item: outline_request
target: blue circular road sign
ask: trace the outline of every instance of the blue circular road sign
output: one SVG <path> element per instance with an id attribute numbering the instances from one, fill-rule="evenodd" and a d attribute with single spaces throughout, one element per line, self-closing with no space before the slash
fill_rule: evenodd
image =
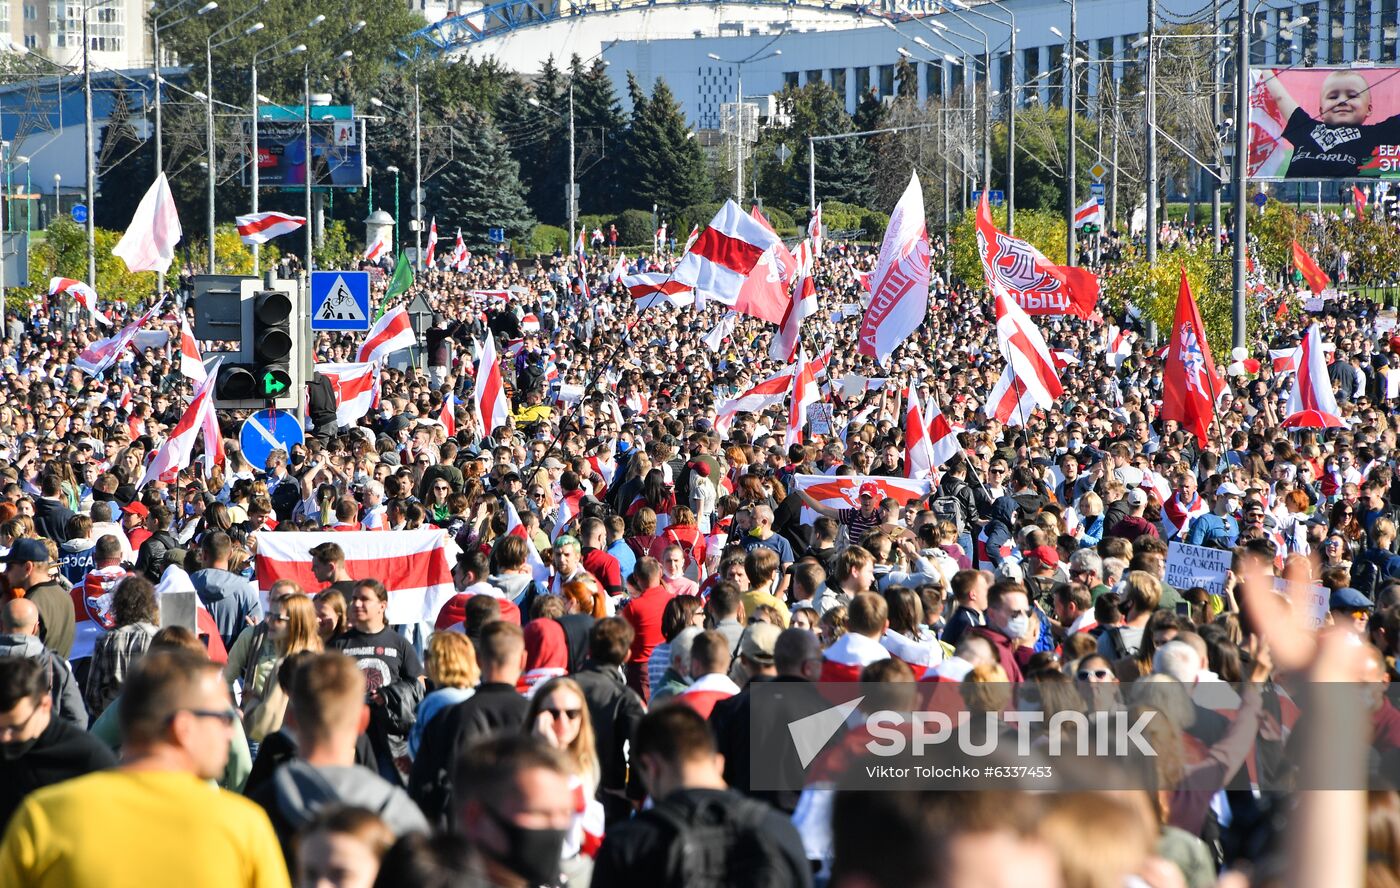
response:
<path id="1" fill-rule="evenodd" d="M 304 432 L 295 413 L 287 410 L 267 409 L 253 414 L 243 423 L 240 433 L 240 443 L 244 456 L 257 469 L 264 468 L 268 457 L 275 448 L 290 452 L 293 446 L 304 443 Z"/>
<path id="2" fill-rule="evenodd" d="M 70 210 L 70 214 L 73 221 L 79 224 L 85 224 L 88 218 L 88 208 L 82 204 L 74 204 Z"/>

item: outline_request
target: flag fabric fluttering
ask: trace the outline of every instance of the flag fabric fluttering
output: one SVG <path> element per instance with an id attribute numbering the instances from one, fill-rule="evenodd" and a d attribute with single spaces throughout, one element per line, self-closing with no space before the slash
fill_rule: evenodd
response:
<path id="1" fill-rule="evenodd" d="M 805 351 L 799 348 L 797 362 L 792 374 L 792 381 L 790 393 L 790 410 L 784 440 L 784 447 L 788 448 L 795 444 L 803 444 L 803 430 L 807 424 L 808 407 L 820 401 L 820 392 L 815 379 L 815 371 L 813 365 L 807 360 Z"/>
<path id="2" fill-rule="evenodd" d="M 368 244 L 363 257 L 364 261 L 374 263 L 378 263 L 390 247 L 389 237 L 387 232 L 383 232 Z"/>
<path id="3" fill-rule="evenodd" d="M 436 225 L 435 216 L 430 220 L 430 227 L 427 241 L 426 254 L 424 260 L 426 268 L 431 268 L 434 262 L 438 240 L 438 233 Z"/>
<path id="4" fill-rule="evenodd" d="M 622 284 L 636 301 L 635 308 L 639 313 L 659 305 L 669 305 L 679 309 L 693 305 L 695 301 L 695 294 L 687 284 L 671 279 L 669 275 L 659 272 L 652 272 L 622 277 Z"/>
<path id="5" fill-rule="evenodd" d="M 1075 209 L 1073 224 L 1076 229 L 1092 224 L 1102 226 L 1104 219 L 1103 208 L 1096 197 L 1091 197 L 1088 201 Z"/>
<path id="6" fill-rule="evenodd" d="M 786 362 L 792 361 L 799 346 L 801 325 L 804 319 L 817 313 L 818 309 L 815 289 L 813 268 L 814 256 L 810 240 L 803 240 L 794 256 L 796 263 L 796 274 L 788 304 L 778 329 L 774 334 L 770 344 L 769 356 L 775 360 Z"/>
<path id="7" fill-rule="evenodd" d="M 449 391 L 444 399 L 439 416 L 439 420 L 442 424 L 449 438 L 455 437 L 457 430 L 457 425 L 455 413 L 456 401 L 455 395 Z"/>
<path id="8" fill-rule="evenodd" d="M 922 190 L 916 173 L 911 173 L 910 181 L 895 207 L 883 238 L 876 268 L 870 280 L 871 298 L 858 332 L 857 353 L 871 357 L 883 364 L 892 352 L 922 324 L 927 314 L 931 273 L 930 262 L 931 251 L 926 228 Z"/>
<path id="9" fill-rule="evenodd" d="M 936 465 L 918 392 L 918 379 L 912 381 L 906 392 L 906 405 L 904 434 L 905 450 L 904 455 L 905 477 L 913 479 L 927 478 L 932 475 Z"/>
<path id="10" fill-rule="evenodd" d="M 733 307 L 737 305 L 741 291 L 750 274 L 781 240 L 776 234 L 741 209 L 733 200 L 728 200 L 677 264 L 672 276 L 673 280 L 689 286 L 702 298 Z M 770 269 L 770 273 L 777 279 L 777 269 Z"/>
<path id="11" fill-rule="evenodd" d="M 415 278 L 412 266 L 402 251 L 397 254 L 395 267 L 380 306 L 380 314 L 384 312 L 395 298 L 405 293 L 412 287 Z"/>
<path id="12" fill-rule="evenodd" d="M 158 314 L 163 304 L 163 298 L 129 325 L 123 328 L 114 336 L 92 343 L 74 359 L 74 364 L 88 374 L 95 377 L 100 376 L 119 360 L 137 333 Z"/>
<path id="13" fill-rule="evenodd" d="M 176 245 L 183 236 L 175 203 L 165 173 L 161 171 L 141 200 L 125 233 L 111 252 L 122 259 L 130 272 L 155 271 L 165 274 L 174 258 Z"/>
<path id="14" fill-rule="evenodd" d="M 208 375 L 196 341 L 189 326 L 188 321 L 182 318 L 181 323 L 179 346 L 180 360 L 179 368 L 181 373 L 195 383 L 202 382 Z"/>
<path id="15" fill-rule="evenodd" d="M 984 192 L 979 201 L 976 218 L 977 240 L 985 277 L 992 292 L 1004 289 L 1027 314 L 1042 315 L 1072 314 L 1085 319 L 1092 314 L 1100 295 L 1100 282 L 1095 274 L 1078 266 L 1055 266 L 1030 243 L 1012 237 L 997 229 L 992 219 L 987 196 Z"/>
<path id="16" fill-rule="evenodd" d="M 1358 218 L 1364 217 L 1367 205 L 1367 197 L 1360 187 L 1352 185 L 1352 195 L 1356 214 Z"/>
<path id="17" fill-rule="evenodd" d="M 984 413 L 1005 425 L 1013 427 L 1025 425 L 1037 405 L 1035 398 L 1028 389 L 1016 376 L 1009 363 L 1004 369 L 983 407 Z"/>
<path id="18" fill-rule="evenodd" d="M 734 311 L 727 311 L 716 325 L 704 338 L 705 345 L 711 352 L 719 353 L 723 343 L 734 331 L 738 316 Z"/>
<path id="19" fill-rule="evenodd" d="M 381 316 L 372 327 L 357 354 L 356 362 L 366 362 L 381 363 L 394 352 L 409 348 L 417 343 L 406 308 L 399 306 Z"/>
<path id="20" fill-rule="evenodd" d="M 1107 362 L 1111 368 L 1116 369 L 1132 354 L 1132 346 L 1135 335 L 1130 331 L 1111 325 L 1107 329 Z"/>
<path id="21" fill-rule="evenodd" d="M 811 242 L 815 254 L 820 254 L 822 239 L 824 234 L 822 222 L 822 204 L 818 203 L 816 207 L 812 212 L 808 224 L 807 232 L 808 238 Z"/>
<path id="22" fill-rule="evenodd" d="M 1322 269 L 1298 241 L 1294 240 L 1291 245 L 1292 264 L 1302 275 L 1309 289 L 1315 296 L 1320 295 L 1331 286 L 1331 279 Z"/>
<path id="23" fill-rule="evenodd" d="M 88 313 L 95 322 L 103 325 L 110 326 L 112 322 L 98 310 L 98 295 L 94 289 L 84 282 L 73 279 L 61 277 L 52 277 L 49 284 L 49 293 L 50 297 L 63 293 L 71 295 L 77 303 L 81 307 Z"/>
<path id="24" fill-rule="evenodd" d="M 243 244 L 263 244 L 274 238 L 300 229 L 306 222 L 305 217 L 290 215 L 278 212 L 266 212 L 236 216 L 237 231 Z"/>
<path id="25" fill-rule="evenodd" d="M 458 271 L 464 271 L 469 258 L 469 253 L 465 245 L 462 233 L 459 227 L 456 232 L 456 237 L 453 251 L 450 259 L 452 267 Z"/>
<path id="26" fill-rule="evenodd" d="M 1285 407 L 1286 416 L 1280 425 L 1287 428 L 1342 428 L 1347 424 L 1340 416 L 1331 380 L 1328 374 L 1319 325 L 1314 322 L 1308 329 L 1299 348 L 1301 352 L 1297 366 L 1297 374 Z"/>
<path id="27" fill-rule="evenodd" d="M 526 546 L 526 563 L 529 567 L 533 578 L 543 589 L 548 590 L 553 575 L 549 566 L 542 558 L 533 540 L 521 521 L 519 514 L 508 496 L 505 501 L 507 525 L 506 533 L 524 539 Z"/>
<path id="28" fill-rule="evenodd" d="M 137 486 L 138 491 L 152 480 L 173 481 L 178 472 L 189 466 L 195 442 L 203 433 L 207 414 L 214 409 L 212 402 L 212 384 L 216 378 L 218 366 L 216 362 L 212 373 L 196 389 L 192 400 L 168 435 L 147 464 L 144 474 Z"/>
<path id="29" fill-rule="evenodd" d="M 999 350 L 1006 361 L 1009 370 L 1037 406 L 1048 409 L 1063 392 L 1061 382 L 1055 370 L 1053 357 L 1040 332 L 1034 323 L 1013 299 L 1004 290 L 996 294 L 995 309 Z"/>
<path id="30" fill-rule="evenodd" d="M 757 413 L 783 401 L 787 397 L 792 386 L 793 369 L 791 367 L 759 382 L 719 406 L 714 421 L 714 428 L 721 433 L 726 433 L 738 413 L 743 412 Z"/>
<path id="31" fill-rule="evenodd" d="M 481 423 L 479 434 L 483 437 L 489 436 L 508 420 L 510 409 L 498 358 L 493 335 L 488 332 L 483 340 L 477 365 L 473 395 L 473 406 Z"/>
<path id="32" fill-rule="evenodd" d="M 691 231 L 688 236 L 682 253 L 689 252 L 691 248 L 700 235 L 700 228 L 697 222 L 693 226 Z"/>
<path id="33" fill-rule="evenodd" d="M 379 397 L 380 364 L 376 361 L 352 363 L 324 363 L 315 365 L 315 371 L 325 376 L 330 382 L 336 398 L 336 419 L 339 426 L 346 427 L 353 426 L 377 404 Z"/>
<path id="34" fill-rule="evenodd" d="M 1166 358 L 1163 374 L 1162 404 L 1159 414 L 1163 419 L 1172 419 L 1194 434 L 1201 446 L 1205 446 L 1217 396 L 1223 389 L 1224 381 L 1217 372 L 1205 334 L 1203 325 L 1183 267 L 1180 276 L 1179 291 L 1174 315 L 1172 340 Z"/>

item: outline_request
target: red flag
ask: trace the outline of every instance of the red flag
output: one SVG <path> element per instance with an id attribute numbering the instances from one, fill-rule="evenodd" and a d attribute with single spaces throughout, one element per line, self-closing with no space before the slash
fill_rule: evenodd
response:
<path id="1" fill-rule="evenodd" d="M 1292 243 L 1292 263 L 1302 275 L 1309 288 L 1314 295 L 1319 295 L 1332 284 L 1329 277 L 1299 243 L 1295 239 Z"/>
<path id="2" fill-rule="evenodd" d="M 1007 235 L 996 228 L 992 220 L 985 192 L 979 203 L 976 219 L 977 237 L 985 274 L 991 287 L 993 282 L 1005 289 L 1023 310 L 1032 315 L 1057 315 L 1070 314 L 1085 318 L 1092 314 L 1100 294 L 1100 284 L 1096 275 L 1084 268 L 1054 265 L 1031 244 Z"/>
<path id="3" fill-rule="evenodd" d="M 1357 185 L 1352 185 L 1352 194 L 1355 206 L 1356 215 L 1360 218 L 1364 215 L 1367 205 L 1367 196 Z"/>
<path id="4" fill-rule="evenodd" d="M 1213 418 L 1215 400 L 1225 385 L 1216 370 L 1206 338 L 1204 328 L 1183 267 L 1181 271 L 1179 291 L 1173 322 L 1173 336 L 1164 369 L 1162 405 L 1160 415 L 1165 419 L 1176 419 L 1184 429 L 1193 432 L 1202 446 L 1207 443 L 1209 425 Z"/>

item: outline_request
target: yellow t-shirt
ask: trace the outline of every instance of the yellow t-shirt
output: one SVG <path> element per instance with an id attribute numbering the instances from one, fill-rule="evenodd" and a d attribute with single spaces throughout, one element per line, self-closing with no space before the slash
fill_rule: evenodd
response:
<path id="1" fill-rule="evenodd" d="M 765 589 L 751 589 L 742 593 L 741 600 L 747 617 L 751 617 L 758 606 L 766 604 L 775 607 L 778 611 L 782 620 L 782 628 L 788 628 L 790 617 L 789 607 L 781 600 Z"/>
<path id="2" fill-rule="evenodd" d="M 277 839 L 263 810 L 256 803 L 208 785 L 189 774 L 170 772 L 130 772 L 117 770 L 93 773 L 36 791 L 26 798 L 10 821 L 0 848 L 0 884 L 8 888 L 101 886 L 109 888 L 289 888 L 290 882 Z"/>

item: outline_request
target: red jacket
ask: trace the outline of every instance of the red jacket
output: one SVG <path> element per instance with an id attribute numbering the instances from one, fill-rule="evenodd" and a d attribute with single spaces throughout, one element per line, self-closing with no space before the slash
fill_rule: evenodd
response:
<path id="1" fill-rule="evenodd" d="M 639 667 L 647 663 L 656 647 L 665 641 L 662 631 L 662 617 L 666 606 L 673 596 L 662 586 L 655 586 L 627 602 L 620 611 L 620 615 L 633 627 L 635 633 L 629 662 Z"/>

